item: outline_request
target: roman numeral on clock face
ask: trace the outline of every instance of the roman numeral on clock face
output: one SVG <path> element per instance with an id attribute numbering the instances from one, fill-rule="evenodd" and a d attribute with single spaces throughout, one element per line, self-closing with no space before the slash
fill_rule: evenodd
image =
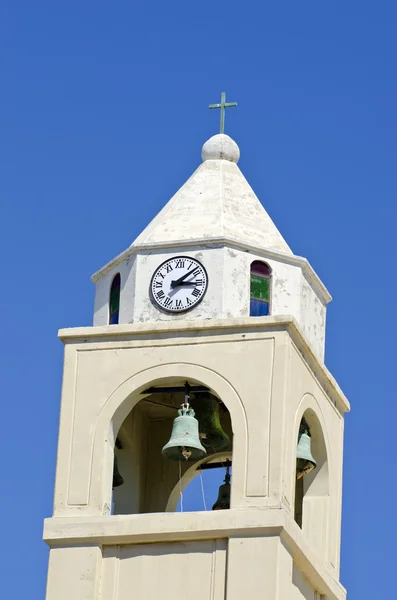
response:
<path id="1" fill-rule="evenodd" d="M 173 300 L 171 298 L 167 297 L 166 298 L 164 301 L 163 305 L 168 308 L 170 308 L 172 306 Z"/>
<path id="2" fill-rule="evenodd" d="M 175 268 L 185 268 L 185 260 L 181 259 L 180 259 L 176 261 Z"/>
<path id="3" fill-rule="evenodd" d="M 177 298 L 176 303 L 176 308 L 183 308 L 182 300 L 178 300 Z"/>
<path id="4" fill-rule="evenodd" d="M 200 289 L 199 291 L 196 287 L 192 292 L 192 296 L 198 297 L 200 294 Z"/>
<path id="5" fill-rule="evenodd" d="M 161 300 L 165 295 L 164 291 L 162 290 L 160 290 L 160 291 L 156 293 L 156 297 Z"/>

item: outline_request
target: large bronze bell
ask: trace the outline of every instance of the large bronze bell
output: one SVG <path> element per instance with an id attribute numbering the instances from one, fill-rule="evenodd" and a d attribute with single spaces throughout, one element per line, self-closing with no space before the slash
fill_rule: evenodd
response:
<path id="1" fill-rule="evenodd" d="M 297 459 L 296 474 L 296 478 L 300 479 L 316 467 L 316 462 L 311 453 L 311 442 L 310 431 L 305 419 L 302 419 L 300 428 L 296 454 Z"/>
<path id="2" fill-rule="evenodd" d="M 220 486 L 217 499 L 215 503 L 212 508 L 212 510 L 224 510 L 230 508 L 231 486 L 230 481 L 231 477 L 230 472 L 230 464 L 227 460 L 226 473 L 224 483 Z"/>
<path id="3" fill-rule="evenodd" d="M 228 436 L 221 427 L 219 411 L 219 404 L 215 396 L 209 393 L 201 393 L 196 396 L 194 403 L 195 410 L 199 425 L 200 439 L 208 454 L 227 450 L 230 446 L 230 440 Z"/>
<path id="4" fill-rule="evenodd" d="M 113 479 L 112 488 L 115 488 L 120 486 L 124 483 L 124 479 L 120 473 L 118 467 L 118 460 L 116 455 L 114 455 L 114 460 Z"/>
<path id="5" fill-rule="evenodd" d="M 178 411 L 179 416 L 174 419 L 170 441 L 162 448 L 162 454 L 167 458 L 174 460 L 179 460 L 183 459 L 192 461 L 202 458 L 207 454 L 199 439 L 198 424 L 194 411 L 186 401 Z"/>

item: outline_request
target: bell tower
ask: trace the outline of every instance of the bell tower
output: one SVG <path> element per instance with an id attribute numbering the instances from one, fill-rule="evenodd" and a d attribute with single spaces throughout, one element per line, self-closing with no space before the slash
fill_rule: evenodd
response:
<path id="1" fill-rule="evenodd" d="M 93 326 L 59 330 L 65 349 L 58 454 L 53 515 L 44 524 L 44 538 L 50 549 L 46 600 L 240 600 L 246 597 L 267 600 L 343 600 L 347 595 L 339 581 L 344 413 L 349 410 L 348 402 L 323 361 L 326 308 L 330 295 L 306 259 L 294 255 L 237 166 L 240 150 L 232 139 L 222 132 L 203 144 L 201 165 L 131 245 L 92 277 L 96 288 Z M 194 513 L 177 507 L 185 486 L 205 469 L 223 468 L 224 483 L 208 510 Z"/>

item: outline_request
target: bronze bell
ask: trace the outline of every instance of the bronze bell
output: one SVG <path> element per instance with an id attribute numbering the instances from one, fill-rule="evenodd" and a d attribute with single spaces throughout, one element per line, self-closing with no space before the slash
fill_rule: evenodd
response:
<path id="1" fill-rule="evenodd" d="M 112 487 L 113 489 L 120 486 L 124 483 L 124 479 L 120 473 L 118 469 L 118 460 L 116 455 L 114 455 L 114 463 L 113 476 L 113 480 Z"/>
<path id="2" fill-rule="evenodd" d="M 186 460 L 197 460 L 203 458 L 207 452 L 200 442 L 198 430 L 198 422 L 195 416 L 195 412 L 190 406 L 187 399 L 178 411 L 178 416 L 174 419 L 172 431 L 170 439 L 166 445 L 162 448 L 162 454 L 167 458 L 173 460 L 180 460 L 183 458 Z"/>
<path id="3" fill-rule="evenodd" d="M 296 473 L 296 477 L 298 480 L 311 471 L 316 467 L 316 462 L 311 453 L 311 442 L 310 431 L 305 419 L 302 419 L 300 427 L 296 454 L 297 460 Z"/>
<path id="4" fill-rule="evenodd" d="M 194 400 L 194 405 L 196 416 L 199 422 L 199 426 L 200 440 L 207 452 L 209 454 L 226 450 L 230 447 L 230 440 L 228 436 L 221 427 L 219 411 L 219 403 L 214 395 L 208 393 L 199 393 Z"/>
<path id="5" fill-rule="evenodd" d="M 230 505 L 231 487 L 230 481 L 231 477 L 230 472 L 230 461 L 227 461 L 226 468 L 226 473 L 224 483 L 219 487 L 218 497 L 215 503 L 212 508 L 212 510 L 221 510 L 230 509 Z"/>

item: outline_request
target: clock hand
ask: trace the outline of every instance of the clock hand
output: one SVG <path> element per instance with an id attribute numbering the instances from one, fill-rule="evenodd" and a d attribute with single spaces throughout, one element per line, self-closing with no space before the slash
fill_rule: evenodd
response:
<path id="1" fill-rule="evenodd" d="M 184 281 L 180 283 L 178 287 L 181 286 L 187 286 L 196 285 L 196 282 L 194 281 Z M 173 287 L 172 285 L 171 283 L 171 287 Z"/>
<path id="2" fill-rule="evenodd" d="M 181 284 L 184 280 L 185 279 L 197 269 L 197 266 L 193 268 L 193 269 L 189 271 L 184 275 L 178 279 L 174 281 L 171 281 L 171 288 L 174 288 Z"/>

